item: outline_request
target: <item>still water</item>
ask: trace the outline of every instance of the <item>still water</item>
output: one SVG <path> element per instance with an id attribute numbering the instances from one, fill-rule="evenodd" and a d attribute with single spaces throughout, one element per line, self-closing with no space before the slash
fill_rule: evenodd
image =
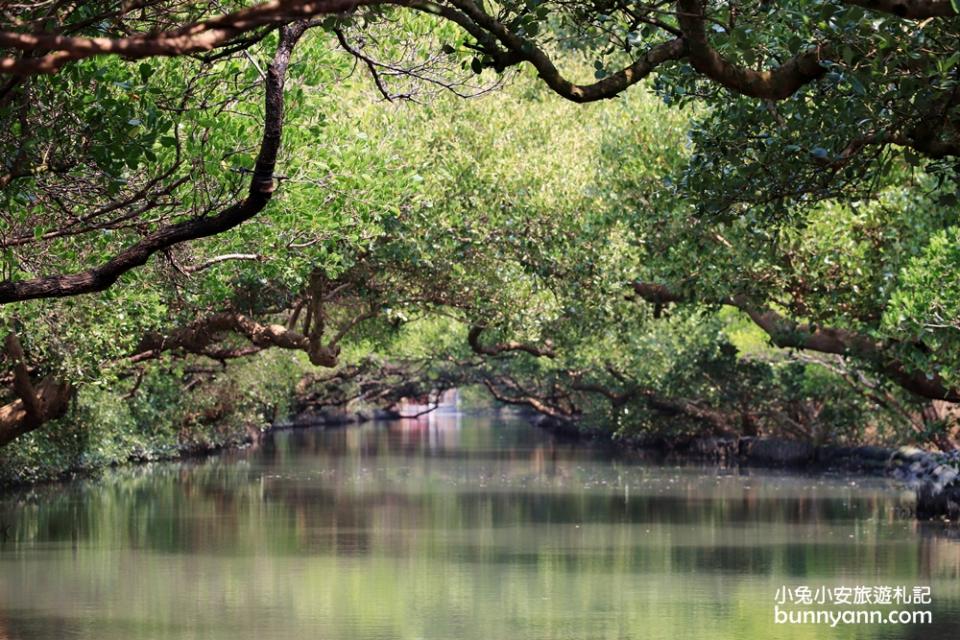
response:
<path id="1" fill-rule="evenodd" d="M 884 481 L 658 463 L 598 445 L 572 445 L 516 420 L 439 415 L 429 420 L 274 433 L 262 446 L 201 461 L 124 469 L 97 480 L 41 488 L 0 498 L 0 639 L 145 639 L 510 640 L 816 638 L 957 638 L 960 630 L 960 543 L 950 526 L 919 526 L 899 509 L 911 496 Z M 781 586 L 932 586 L 932 625 L 775 625 L 774 599 Z"/>

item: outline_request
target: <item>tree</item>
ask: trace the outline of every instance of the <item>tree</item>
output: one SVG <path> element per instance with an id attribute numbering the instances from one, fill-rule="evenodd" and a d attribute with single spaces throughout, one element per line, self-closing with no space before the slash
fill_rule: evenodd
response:
<path id="1" fill-rule="evenodd" d="M 451 314 L 483 333 L 465 332 L 474 350 L 498 363 L 483 380 L 503 396 L 502 346 L 527 346 L 507 351 L 524 375 L 541 376 L 523 360 L 550 351 L 561 355 L 548 371 L 549 384 L 604 397 L 623 409 L 625 393 L 649 406 L 696 408 L 699 399 L 665 397 L 656 376 L 636 379 L 587 355 L 625 312 L 637 314 L 624 350 L 669 315 L 680 324 L 704 322 L 701 359 L 737 369 L 737 361 L 708 355 L 722 343 L 711 328 L 719 305 L 737 307 L 780 347 L 837 355 L 926 399 L 957 400 L 957 364 L 953 354 L 952 289 L 934 300 L 917 291 L 926 264 L 950 275 L 954 262 L 942 245 L 958 228 L 950 199 L 957 146 L 958 19 L 950 2 L 707 3 L 541 2 L 330 2 L 273 1 L 248 7 L 228 3 L 218 16 L 205 6 L 155 0 L 132 8 L 93 2 L 72 10 L 38 7 L 0 33 L 7 54 L 1 61 L 0 111 L 11 124 L 0 138 L 9 160 L 3 176 L 5 269 L 0 296 L 12 316 L 45 316 L 23 302 L 99 292 L 123 278 L 139 317 L 101 338 L 117 358 L 164 352 L 245 356 L 272 345 L 302 348 L 316 364 L 336 365 L 345 335 L 368 326 L 375 333 L 417 314 Z M 487 92 L 513 69 L 531 68 L 546 90 L 578 105 L 613 98 L 619 127 L 582 133 L 599 136 L 607 165 L 590 186 L 605 195 L 573 202 L 530 196 L 532 179 L 461 171 L 439 196 L 453 198 L 439 218 L 409 167 L 391 167 L 390 159 L 327 147 L 329 140 L 356 132 L 330 123 L 336 77 L 349 69 L 344 53 L 371 73 L 378 93 L 390 102 L 413 98 L 418 82 L 464 94 Z M 670 115 L 632 98 L 642 83 L 677 110 Z M 652 115 L 670 124 L 665 144 L 636 132 Z M 593 63 L 594 82 L 575 83 L 559 69 Z M 282 134 L 290 149 L 281 178 L 273 175 Z M 696 367 L 683 367 L 691 396 L 714 393 L 694 382 Z M 299 62 L 289 60 L 293 44 L 308 27 L 317 34 L 298 48 Z M 526 110 L 523 124 L 541 123 L 549 107 Z M 264 91 L 263 126 L 250 126 L 262 116 L 251 94 Z M 690 119 L 690 153 L 676 124 Z M 381 205 L 356 207 L 352 190 Z M 283 108 L 299 125 L 282 133 Z M 473 159 L 495 164 L 499 152 L 488 150 Z M 284 71 L 295 77 L 284 106 Z M 851 257 L 828 266 L 822 256 L 834 253 Z M 622 299 L 625 294 L 653 304 L 649 310 Z M 496 200 L 485 192 L 506 187 L 509 196 Z M 204 248 L 189 242 L 216 236 Z"/>
<path id="2" fill-rule="evenodd" d="M 766 3 L 709 8 L 697 0 L 679 0 L 671 12 L 656 4 L 635 6 L 631 3 L 605 2 L 587 8 L 547 2 L 504 3 L 489 13 L 471 0 L 434 3 L 417 0 L 397 2 L 275 1 L 208 18 L 160 1 L 137 10 L 90 7 L 61 16 L 40 11 L 22 21 L 20 29 L 0 32 L 0 43 L 18 52 L 0 61 L 0 71 L 14 75 L 3 90 L 6 97 L 26 91 L 22 78 L 41 73 L 56 73 L 69 63 L 100 55 L 122 55 L 128 61 L 156 56 L 180 56 L 222 48 L 242 48 L 262 38 L 264 31 L 295 19 L 315 18 L 368 7 L 370 13 L 346 18 L 350 21 L 371 19 L 395 6 L 435 15 L 459 25 L 468 36 L 461 47 L 476 54 L 474 68 L 493 67 L 500 70 L 526 61 L 553 91 L 578 103 L 613 97 L 670 61 L 689 61 L 677 78 L 666 75 L 667 91 L 696 94 L 683 79 L 690 71 L 739 95 L 770 101 L 786 101 L 823 79 L 838 85 L 837 99 L 849 88 L 866 98 L 866 84 L 892 83 L 895 88 L 863 100 L 866 118 L 856 121 L 865 134 L 849 140 L 830 162 L 844 165 L 868 147 L 898 143 L 935 158 L 955 155 L 955 59 L 949 40 L 956 37 L 952 5 L 942 0 L 921 3 L 859 2 L 854 4 L 828 3 L 811 17 L 806 3 L 784 13 Z M 168 226 L 96 267 L 78 273 L 6 282 L 0 290 L 2 302 L 86 292 L 107 284 L 154 253 L 176 243 L 223 230 L 252 215 L 231 213 L 204 231 Z M 564 79 L 542 44 L 567 35 L 582 46 L 598 48 L 602 58 L 629 57 L 636 48 L 642 53 L 618 71 L 608 72 L 605 60 L 597 60 L 597 82 L 583 86 Z M 13 168 L 7 179 L 35 173 L 43 163 L 28 160 Z M 904 30 L 903 20 L 934 19 L 917 30 Z M 890 16 L 873 25 L 862 7 Z M 815 159 L 828 160 L 829 152 L 822 145 L 811 150 Z M 906 79 L 924 77 L 923 88 L 907 86 Z M 770 70 L 758 71 L 751 66 L 779 60 Z M 779 122 L 788 122 L 792 113 L 779 113 Z M 781 19 L 770 24 L 770 12 L 776 10 Z M 807 108 L 803 99 L 796 99 L 800 112 Z M 90 31 L 106 31 L 96 37 L 85 36 Z M 707 23 L 718 37 L 708 37 Z"/>

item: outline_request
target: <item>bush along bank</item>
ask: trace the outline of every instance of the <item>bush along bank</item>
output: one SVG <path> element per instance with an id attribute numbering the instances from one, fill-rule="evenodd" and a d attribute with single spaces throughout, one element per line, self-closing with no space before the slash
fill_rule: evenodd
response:
<path id="1" fill-rule="evenodd" d="M 0 449 L 0 488 L 94 475 L 104 468 L 205 455 L 257 443 L 268 430 L 284 428 L 340 425 L 401 418 L 401 414 L 392 408 L 402 396 L 419 393 L 417 388 L 396 385 L 394 380 L 374 375 L 373 399 L 366 399 L 351 387 L 358 386 L 358 380 L 344 380 L 339 371 L 319 377 L 330 385 L 318 385 L 316 372 L 296 354 L 270 350 L 246 362 L 234 362 L 229 368 L 196 361 L 177 362 L 165 367 L 150 367 L 141 378 L 108 388 L 91 385 L 83 387 L 65 415 L 36 431 L 26 434 Z M 367 390 L 369 380 L 361 379 L 362 390 Z"/>
<path id="2" fill-rule="evenodd" d="M 270 352 L 260 358 L 226 368 L 206 362 L 190 361 L 158 364 L 145 369 L 142 376 L 122 379 L 108 386 L 88 384 L 82 387 L 65 415 L 40 429 L 24 435 L 0 449 L 0 487 L 66 479 L 79 475 L 90 475 L 108 467 L 201 455 L 254 443 L 270 425 L 291 412 L 293 389 L 300 376 L 301 367 L 288 353 Z"/>

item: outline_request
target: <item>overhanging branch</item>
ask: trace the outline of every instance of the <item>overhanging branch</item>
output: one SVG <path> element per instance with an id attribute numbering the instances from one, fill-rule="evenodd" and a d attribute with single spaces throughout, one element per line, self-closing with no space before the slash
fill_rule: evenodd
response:
<path id="1" fill-rule="evenodd" d="M 743 295 L 717 300 L 703 300 L 705 304 L 718 303 L 736 307 L 748 315 L 754 323 L 766 333 L 774 345 L 781 348 L 792 348 L 853 357 L 872 364 L 888 378 L 905 389 L 925 398 L 960 403 L 960 390 L 946 386 L 942 378 L 936 374 L 928 375 L 922 372 L 911 370 L 905 363 L 890 355 L 893 348 L 903 344 L 890 341 L 880 341 L 852 330 L 824 327 L 794 321 L 767 307 L 755 304 Z M 651 283 L 635 282 L 632 286 L 633 291 L 642 299 L 655 304 L 690 302 L 694 301 L 688 296 L 683 296 L 664 285 Z"/>
<path id="2" fill-rule="evenodd" d="M 468 332 L 468 342 L 472 350 L 479 355 L 497 356 L 507 352 L 524 352 L 537 357 L 555 358 L 555 353 L 551 344 L 547 343 L 543 346 L 532 345 L 515 341 L 509 341 L 498 343 L 491 345 L 483 345 L 480 341 L 480 337 L 485 328 L 478 325 L 473 325 Z"/>
<path id="3" fill-rule="evenodd" d="M 825 52 L 819 46 L 796 56 L 769 70 L 758 71 L 733 64 L 721 56 L 709 43 L 705 26 L 706 21 L 703 0 L 677 0 L 677 18 L 687 43 L 688 57 L 694 68 L 707 77 L 736 92 L 747 96 L 771 100 L 782 100 L 792 95 L 805 85 L 825 75 L 827 69 L 820 64 Z"/>
<path id="4" fill-rule="evenodd" d="M 891 14 L 908 19 L 920 19 L 957 16 L 952 0 L 843 0 L 848 4 L 856 5 L 874 11 Z"/>
<path id="5" fill-rule="evenodd" d="M 389 4 L 380 0 L 325 0 L 312 2 L 300 0 L 273 0 L 234 12 L 192 23 L 168 31 L 140 33 L 124 38 L 88 37 L 73 37 L 55 34 L 0 31 L 0 47 L 28 52 L 45 52 L 35 57 L 0 57 L 0 72 L 17 76 L 56 73 L 67 63 L 99 55 L 118 55 L 129 60 L 160 56 L 178 56 L 207 51 L 232 42 L 237 36 L 264 26 L 283 24 L 320 15 L 344 13 L 355 10 L 358 6 L 374 4 Z M 304 24 L 296 28 L 302 33 Z M 286 27 L 289 34 L 292 27 Z"/>
<path id="6" fill-rule="evenodd" d="M 146 263 L 153 254 L 183 242 L 219 234 L 239 225 L 260 213 L 271 199 L 275 186 L 273 177 L 282 135 L 284 102 L 283 93 L 285 77 L 293 47 L 307 27 L 306 23 L 301 22 L 282 27 L 280 40 L 272 63 L 268 68 L 266 85 L 264 130 L 247 197 L 214 216 L 195 218 L 160 228 L 100 265 L 81 272 L 41 277 L 17 281 L 7 280 L 0 283 L 0 304 L 40 298 L 64 297 L 100 291 L 109 287 L 125 273 Z"/>
<path id="7" fill-rule="evenodd" d="M 51 420 L 61 417 L 66 411 L 73 396 L 73 387 L 51 375 L 34 384 L 31 378 L 20 341 L 16 334 L 9 333 L 4 346 L 7 357 L 13 365 L 13 389 L 18 398 L 12 402 L 0 407 L 0 448 L 18 437 L 34 430 Z"/>

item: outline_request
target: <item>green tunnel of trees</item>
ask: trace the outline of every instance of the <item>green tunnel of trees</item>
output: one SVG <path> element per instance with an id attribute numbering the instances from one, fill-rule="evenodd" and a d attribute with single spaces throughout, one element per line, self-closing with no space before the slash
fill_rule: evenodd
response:
<path id="1" fill-rule="evenodd" d="M 566 423 L 585 424 L 622 435 L 775 434 L 821 442 L 916 444 L 952 450 L 957 439 L 955 403 L 960 402 L 960 223 L 956 190 L 960 139 L 960 20 L 954 0 L 611 1 L 339 0 L 218 3 L 150 0 L 139 2 L 36 3 L 0 12 L 0 318 L 4 333 L 0 455 L 5 477 L 31 477 L 204 443 L 231 441 L 298 406 L 395 408 L 403 398 L 436 399 L 446 388 L 471 388 Z"/>

